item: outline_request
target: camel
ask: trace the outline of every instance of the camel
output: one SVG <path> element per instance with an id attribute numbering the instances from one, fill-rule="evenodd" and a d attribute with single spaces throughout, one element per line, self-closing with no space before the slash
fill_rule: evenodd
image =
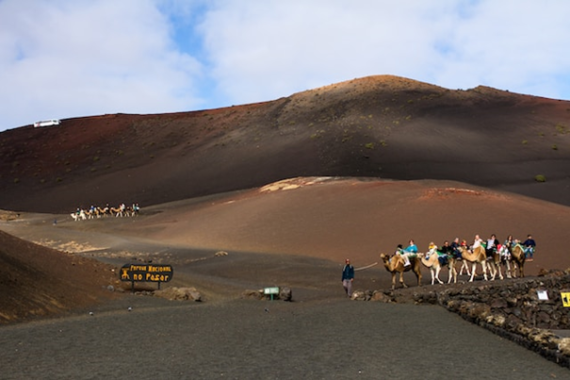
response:
<path id="1" fill-rule="evenodd" d="M 97 207 L 97 211 L 98 211 L 100 215 L 105 216 L 106 216 L 110 214 L 110 210 L 108 206 L 104 207 L 106 208 Z"/>
<path id="2" fill-rule="evenodd" d="M 423 265 L 430 269 L 431 277 L 432 278 L 431 285 L 434 285 L 435 280 L 439 281 L 439 285 L 444 283 L 439 279 L 439 273 L 442 267 L 437 251 L 433 250 L 429 252 L 429 256 L 426 260 L 424 253 L 418 253 L 418 257 L 419 257 Z M 456 261 L 455 257 L 452 255 L 446 255 L 446 262 L 445 266 L 447 266 L 449 271 L 448 284 L 451 283 L 452 277 L 455 284 L 457 281 L 457 271 L 455 267 Z"/>
<path id="3" fill-rule="evenodd" d="M 473 282 L 474 277 L 477 263 L 482 265 L 485 282 L 489 279 L 487 278 L 486 255 L 485 248 L 481 246 L 475 248 L 473 254 L 464 247 L 459 247 L 463 260 L 466 260 L 472 263 L 472 271 L 471 276 L 469 282 Z"/>
<path id="4" fill-rule="evenodd" d="M 79 212 L 72 213 L 70 214 L 72 218 L 76 221 L 82 220 L 86 220 L 87 219 L 86 214 L 84 210 L 80 210 Z"/>
<path id="5" fill-rule="evenodd" d="M 468 276 L 471 276 L 471 272 L 467 263 L 467 261 L 461 258 L 458 260 L 462 262 L 462 264 L 459 273 L 459 275 L 462 275 L 464 270 Z"/>
<path id="6" fill-rule="evenodd" d="M 505 274 L 508 279 L 512 278 L 511 271 L 512 273 L 511 264 L 511 260 L 512 262 L 510 248 L 509 249 L 507 245 L 502 245 L 499 250 L 500 258 L 501 258 L 501 262 L 505 267 Z"/>
<path id="7" fill-rule="evenodd" d="M 491 281 L 495 280 L 497 273 L 499 274 L 499 278 L 502 280 L 504 279 L 502 273 L 501 269 L 502 261 L 503 259 L 501 255 L 498 251 L 494 251 L 490 258 L 488 263 L 491 276 Z"/>
<path id="8" fill-rule="evenodd" d="M 399 281 L 402 287 L 407 288 L 407 286 L 404 282 L 403 277 L 403 273 L 412 270 L 416 276 L 418 281 L 418 286 L 421 286 L 421 281 L 422 277 L 421 270 L 421 263 L 418 257 L 412 255 L 408 256 L 411 265 L 407 266 L 404 266 L 404 259 L 398 255 L 391 258 L 387 255 L 381 252 L 380 257 L 382 260 L 387 271 L 391 272 L 392 278 L 392 289 L 395 290 L 396 278 L 396 273 L 399 273 L 400 277 Z"/>
<path id="9" fill-rule="evenodd" d="M 111 207 L 110 210 L 111 215 L 115 215 L 117 217 L 122 217 L 124 216 L 125 208 L 126 208 L 124 203 L 117 208 Z"/>
<path id="10" fill-rule="evenodd" d="M 518 243 L 512 248 L 511 257 L 511 261 L 518 266 L 519 276 L 519 277 L 523 278 L 524 276 L 524 266 L 526 258 L 523 247 Z M 516 277 L 516 272 L 517 271 L 513 270 L 513 277 Z"/>
<path id="11" fill-rule="evenodd" d="M 138 203 L 134 203 L 130 208 L 131 216 L 135 216 L 139 214 L 140 210 L 140 207 Z"/>
<path id="12" fill-rule="evenodd" d="M 85 213 L 87 217 L 87 219 L 94 219 L 96 215 L 98 219 L 100 217 L 98 212 L 96 208 L 92 208 L 89 210 L 85 211 Z"/>

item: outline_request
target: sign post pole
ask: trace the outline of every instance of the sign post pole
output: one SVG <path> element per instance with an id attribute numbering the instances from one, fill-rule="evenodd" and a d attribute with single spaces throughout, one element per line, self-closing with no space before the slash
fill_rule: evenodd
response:
<path id="1" fill-rule="evenodd" d="M 270 299 L 273 300 L 275 295 L 278 295 L 279 293 L 279 287 L 267 287 L 269 288 L 264 288 L 264 294 L 266 295 L 270 295 Z"/>

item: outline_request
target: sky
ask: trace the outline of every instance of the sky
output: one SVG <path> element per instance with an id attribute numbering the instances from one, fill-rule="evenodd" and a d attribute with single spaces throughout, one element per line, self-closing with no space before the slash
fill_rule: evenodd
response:
<path id="1" fill-rule="evenodd" d="M 147 114 L 201 110 L 272 100 L 322 86 L 372 75 L 396 75 L 452 89 L 467 89 L 483 85 L 514 92 L 570 101 L 570 1 L 564 0 L 156 0 L 0 0 L 0 131 L 31 124 L 36 121 L 117 113 L 136 113 Z"/>

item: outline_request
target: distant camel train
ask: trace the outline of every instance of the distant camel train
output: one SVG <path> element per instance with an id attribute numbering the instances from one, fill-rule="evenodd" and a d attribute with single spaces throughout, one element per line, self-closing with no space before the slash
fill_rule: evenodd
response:
<path id="1" fill-rule="evenodd" d="M 108 216 L 122 217 L 124 216 L 129 217 L 133 217 L 138 215 L 140 211 L 140 207 L 138 203 L 135 203 L 131 206 L 127 206 L 123 203 L 116 207 L 109 207 L 108 205 L 102 208 L 97 206 L 92 206 L 87 210 L 79 208 L 75 212 L 70 214 L 74 221 L 78 221 L 103 217 Z"/>

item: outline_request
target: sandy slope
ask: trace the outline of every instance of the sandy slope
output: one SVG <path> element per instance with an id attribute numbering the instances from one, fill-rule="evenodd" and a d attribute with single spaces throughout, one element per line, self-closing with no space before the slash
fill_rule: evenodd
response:
<path id="1" fill-rule="evenodd" d="M 392 253 L 397 244 L 405 244 L 412 237 L 424 252 L 430 240 L 440 245 L 447 239 L 458 237 L 471 241 L 476 233 L 485 238 L 494 233 L 503 241 L 509 233 L 522 240 L 531 232 L 539 244 L 535 260 L 526 264 L 526 275 L 536 275 L 541 268 L 549 269 L 570 267 L 570 259 L 559 242 L 570 227 L 570 208 L 513 194 L 497 192 L 455 182 L 427 181 L 388 181 L 348 178 L 306 177 L 273 183 L 261 188 L 147 207 L 135 218 L 106 218 L 74 222 L 68 215 L 24 214 L 17 220 L 4 223 L 1 228 L 16 236 L 47 246 L 120 265 L 132 261 L 174 264 L 177 270 L 176 285 L 196 285 L 214 298 L 238 297 L 242 291 L 277 284 L 299 289 L 321 289 L 312 298 L 337 294 L 338 271 L 345 258 L 350 257 L 357 268 L 378 262 L 380 252 Z M 378 289 L 388 286 L 389 274 L 378 265 L 360 273 L 358 286 L 364 289 Z M 221 250 L 228 252 L 228 257 L 215 257 L 214 253 Z M 407 274 L 408 282 L 413 283 L 412 274 Z M 58 219 L 57 225 L 52 225 L 53 219 Z"/>
<path id="2" fill-rule="evenodd" d="M 455 182 L 421 181 L 374 181 L 370 180 L 318 178 L 293 179 L 264 187 L 201 202 L 167 204 L 148 208 L 154 214 L 120 228 L 125 233 L 157 240 L 163 243 L 183 246 L 267 253 L 283 253 L 315 257 L 340 262 L 348 255 L 359 265 L 375 262 L 381 252 L 392 253 L 397 244 L 405 244 L 412 237 L 423 251 L 432 240 L 438 245 L 457 236 L 472 243 L 475 233 L 486 239 L 494 232 L 502 242 L 509 234 L 524 240 L 528 233 L 534 234 L 538 245 L 536 260 L 528 265 L 529 273 L 536 274 L 539 268 L 565 268 L 570 266 L 570 261 L 559 241 L 570 226 L 570 210 L 566 207 L 517 195 L 487 190 Z"/>

